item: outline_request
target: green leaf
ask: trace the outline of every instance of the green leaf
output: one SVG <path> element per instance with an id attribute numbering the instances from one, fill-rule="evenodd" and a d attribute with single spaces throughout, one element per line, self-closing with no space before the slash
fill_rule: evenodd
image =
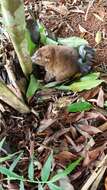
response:
<path id="1" fill-rule="evenodd" d="M 1 184 L 0 185 L 0 190 L 4 190 Z"/>
<path id="2" fill-rule="evenodd" d="M 92 106 L 89 102 L 83 101 L 85 102 L 81 102 L 73 103 L 68 105 L 67 110 L 69 112 L 78 112 L 90 110 L 92 107 Z"/>
<path id="3" fill-rule="evenodd" d="M 0 142 L 0 150 L 2 148 L 4 143 L 6 139 L 6 137 L 4 137 Z"/>
<path id="4" fill-rule="evenodd" d="M 25 190 L 24 186 L 24 182 L 22 181 L 20 181 L 20 190 Z"/>
<path id="5" fill-rule="evenodd" d="M 100 72 L 95 72 L 93 73 L 88 74 L 85 76 L 81 77 L 80 81 L 94 80 L 98 79 L 100 75 Z"/>
<path id="6" fill-rule="evenodd" d="M 30 82 L 28 87 L 27 92 L 26 94 L 27 98 L 32 97 L 39 88 L 40 86 L 40 84 L 33 74 L 31 74 L 30 77 Z"/>
<path id="7" fill-rule="evenodd" d="M 19 161 L 23 154 L 23 152 L 21 152 L 15 160 L 14 160 L 9 169 L 11 171 L 13 171 Z"/>
<path id="8" fill-rule="evenodd" d="M 51 178 L 50 181 L 53 182 L 57 181 L 62 178 L 66 176 L 72 172 L 79 164 L 80 162 L 83 158 L 80 157 L 79 159 L 70 164 L 69 165 L 63 172 L 60 172 Z"/>
<path id="9" fill-rule="evenodd" d="M 107 101 L 105 101 L 104 106 L 107 107 Z"/>
<path id="10" fill-rule="evenodd" d="M 75 37 L 62 38 L 58 38 L 58 43 L 62 45 L 66 45 L 70 47 L 74 47 L 75 48 L 81 45 L 88 44 L 88 42 L 84 39 L 79 37 L 73 36 Z"/>
<path id="11" fill-rule="evenodd" d="M 51 82 L 47 83 L 44 87 L 49 88 L 55 87 L 55 86 L 59 85 L 59 82 L 55 81 L 56 82 Z"/>
<path id="12" fill-rule="evenodd" d="M 42 181 L 47 181 L 49 177 L 51 169 L 53 157 L 53 154 L 51 153 L 45 163 L 42 169 L 41 173 L 41 177 Z"/>
<path id="13" fill-rule="evenodd" d="M 28 169 L 28 178 L 33 181 L 34 179 L 34 168 L 33 155 L 30 161 L 30 163 Z"/>
<path id="14" fill-rule="evenodd" d="M 54 87 L 59 90 L 68 91 L 69 91 L 69 86 L 63 85 L 58 86 Z"/>
<path id="15" fill-rule="evenodd" d="M 15 173 L 4 167 L 0 166 L 0 173 L 5 175 L 10 179 L 23 180 L 23 176 L 20 176 Z"/>
<path id="16" fill-rule="evenodd" d="M 44 190 L 41 184 L 38 184 L 38 190 Z"/>
<path id="17" fill-rule="evenodd" d="M 102 80 L 84 80 L 86 81 L 75 82 L 69 86 L 69 90 L 72 90 L 74 92 L 79 92 L 84 90 L 88 90 L 93 88 L 99 85 L 103 82 L 105 81 Z"/>
<path id="18" fill-rule="evenodd" d="M 1 163 L 8 160 L 12 159 L 16 154 L 19 154 L 17 152 L 13 154 L 9 154 L 8 156 L 2 157 L 0 159 L 0 163 Z"/>
<path id="19" fill-rule="evenodd" d="M 46 43 L 47 34 L 45 26 L 41 23 L 39 21 L 38 23 L 40 35 L 40 42 L 45 45 Z"/>
<path id="20" fill-rule="evenodd" d="M 52 45 L 50 44 L 55 45 L 59 45 L 57 44 L 59 43 L 54 40 L 48 37 L 46 37 L 46 42 L 44 42 L 48 45 Z"/>
<path id="21" fill-rule="evenodd" d="M 64 190 L 62 188 L 52 183 L 48 183 L 49 188 L 52 190 Z"/>
<path id="22" fill-rule="evenodd" d="M 28 44 L 28 50 L 31 56 L 32 56 L 36 49 L 37 49 L 37 45 L 34 43 L 33 42 L 31 39 L 29 32 L 28 30 L 26 33 L 26 37 Z"/>

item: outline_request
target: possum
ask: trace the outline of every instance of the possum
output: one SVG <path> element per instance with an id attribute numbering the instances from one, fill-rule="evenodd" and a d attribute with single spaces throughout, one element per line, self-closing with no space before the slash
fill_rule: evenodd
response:
<path id="1" fill-rule="evenodd" d="M 32 57 L 32 61 L 33 63 L 38 65 L 43 66 L 47 74 L 45 75 L 51 76 L 48 78 L 53 78 L 57 81 L 63 81 L 68 79 L 74 76 L 79 73 L 85 74 L 89 72 L 90 72 L 91 69 L 94 62 L 94 59 L 95 53 L 94 49 L 87 45 L 82 45 L 77 48 L 72 48 L 67 46 L 57 45 L 47 45 L 40 48 L 36 51 Z"/>

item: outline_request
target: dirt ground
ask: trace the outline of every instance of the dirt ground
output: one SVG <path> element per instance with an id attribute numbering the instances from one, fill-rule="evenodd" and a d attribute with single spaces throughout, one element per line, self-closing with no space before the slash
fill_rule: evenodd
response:
<path id="1" fill-rule="evenodd" d="M 107 100 L 107 96 L 106 92 L 107 86 L 101 87 L 97 87 L 91 90 L 77 94 L 70 92 L 68 94 L 59 90 L 51 89 L 47 91 L 39 91 L 29 103 L 29 106 L 34 108 L 35 112 L 28 114 L 20 114 L 5 104 L 1 100 L 0 105 L 0 138 L 7 136 L 6 137 L 7 141 L 5 149 L 9 154 L 20 150 L 24 150 L 24 158 L 18 165 L 16 172 L 23 174 L 27 177 L 27 171 L 30 155 L 33 149 L 36 159 L 43 165 L 50 151 L 53 150 L 55 162 L 54 171 L 60 168 L 64 168 L 70 162 L 76 159 L 80 155 L 85 156 L 85 159 L 69 177 L 71 183 L 76 190 L 80 190 L 90 176 L 92 171 L 96 168 L 97 162 L 102 160 L 107 153 L 106 142 L 107 144 L 107 129 L 99 133 L 93 130 L 83 130 L 82 127 L 80 131 L 77 129 L 79 125 L 93 126 L 99 130 L 103 124 L 107 123 L 107 110 L 100 109 L 95 112 L 93 111 L 81 113 L 68 113 L 60 106 L 70 100 L 72 102 L 76 101 L 78 98 L 83 97 L 87 100 L 92 99 L 96 100 L 102 88 L 104 92 L 104 100 Z M 25 0 L 25 7 L 30 7 L 31 5 L 33 11 L 38 10 L 38 17 L 44 24 L 48 30 L 61 37 L 76 36 L 84 37 L 88 41 L 90 45 L 96 49 L 96 62 L 95 69 L 100 70 L 105 74 L 106 82 L 107 80 L 106 71 L 107 73 L 107 0 L 94 0 L 92 5 L 89 5 L 91 1 L 87 0 L 79 1 L 81 0 L 71 0 L 41 1 Z M 107 169 L 97 189 L 98 190 L 107 190 L 105 184 L 105 180 L 107 177 Z M 96 143 L 86 151 L 85 147 L 91 135 Z M 26 190 L 35 190 L 38 188 L 26 182 L 25 186 Z M 96 35 L 100 31 L 101 36 L 99 44 L 96 41 Z M 36 177 L 40 177 L 40 170 L 34 172 Z M 3 182 L 4 189 L 9 189 L 8 184 Z M 18 190 L 17 186 L 14 190 Z M 46 190 L 49 188 L 45 187 Z"/>

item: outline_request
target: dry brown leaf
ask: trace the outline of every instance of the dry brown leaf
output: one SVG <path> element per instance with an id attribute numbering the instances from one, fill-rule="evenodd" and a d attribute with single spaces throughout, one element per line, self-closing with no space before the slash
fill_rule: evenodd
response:
<path id="1" fill-rule="evenodd" d="M 42 120 L 38 129 L 38 133 L 40 133 L 44 131 L 54 123 L 55 123 L 56 120 L 49 118 L 51 119 L 46 119 Z"/>
<path id="2" fill-rule="evenodd" d="M 98 96 L 97 101 L 97 106 L 101 107 L 102 109 L 104 106 L 104 91 L 103 91 L 101 86 Z"/>
<path id="3" fill-rule="evenodd" d="M 51 10 L 56 12 L 64 16 L 67 15 L 68 11 L 67 7 L 63 5 L 60 5 L 56 7 L 55 5 L 46 5 L 46 8 L 51 9 Z"/>
<path id="4" fill-rule="evenodd" d="M 97 147 L 96 149 L 89 151 L 86 152 L 86 154 L 85 158 L 83 162 L 83 166 L 87 166 L 92 162 L 97 159 L 98 156 L 101 155 L 102 151 L 103 152 L 105 148 L 104 144 L 103 146 Z"/>
<path id="5" fill-rule="evenodd" d="M 102 131 L 103 132 L 107 130 L 107 122 L 105 122 L 105 123 L 99 126 L 98 129 Z"/>
<path id="6" fill-rule="evenodd" d="M 66 138 L 69 144 L 71 144 L 73 148 L 76 152 L 79 152 L 83 149 L 84 145 L 80 144 L 82 145 L 76 145 L 72 138 L 67 135 L 65 135 Z"/>
<path id="7" fill-rule="evenodd" d="M 89 135 L 93 135 L 98 133 L 102 131 L 101 130 L 93 126 L 87 125 L 79 125 L 79 128 L 84 131 L 88 133 Z"/>
<path id="8" fill-rule="evenodd" d="M 105 121 L 107 120 L 105 116 L 102 114 L 98 112 L 87 112 L 86 114 L 85 112 L 85 117 L 87 120 L 92 119 L 101 119 Z"/>
<path id="9" fill-rule="evenodd" d="M 63 151 L 59 153 L 60 154 L 55 155 L 55 157 L 58 161 L 62 162 L 62 163 L 67 161 L 71 161 L 77 158 L 78 157 L 74 154 L 68 151 Z"/>
<path id="10" fill-rule="evenodd" d="M 82 98 L 83 96 L 85 100 L 88 100 L 94 98 L 99 92 L 99 87 L 95 87 L 97 88 L 94 88 L 85 92 L 80 93 L 80 95 Z"/>

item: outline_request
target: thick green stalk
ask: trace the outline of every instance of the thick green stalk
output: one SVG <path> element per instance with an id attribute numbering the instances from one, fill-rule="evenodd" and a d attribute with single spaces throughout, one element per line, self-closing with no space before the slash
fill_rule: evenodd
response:
<path id="1" fill-rule="evenodd" d="M 17 54 L 21 67 L 26 77 L 32 72 L 32 65 L 30 55 L 28 49 L 28 44 L 26 36 L 27 31 L 26 26 L 24 10 L 24 5 L 23 0 L 0 0 L 2 12 L 4 20 L 5 25 L 10 37 L 13 44 L 15 50 Z"/>

